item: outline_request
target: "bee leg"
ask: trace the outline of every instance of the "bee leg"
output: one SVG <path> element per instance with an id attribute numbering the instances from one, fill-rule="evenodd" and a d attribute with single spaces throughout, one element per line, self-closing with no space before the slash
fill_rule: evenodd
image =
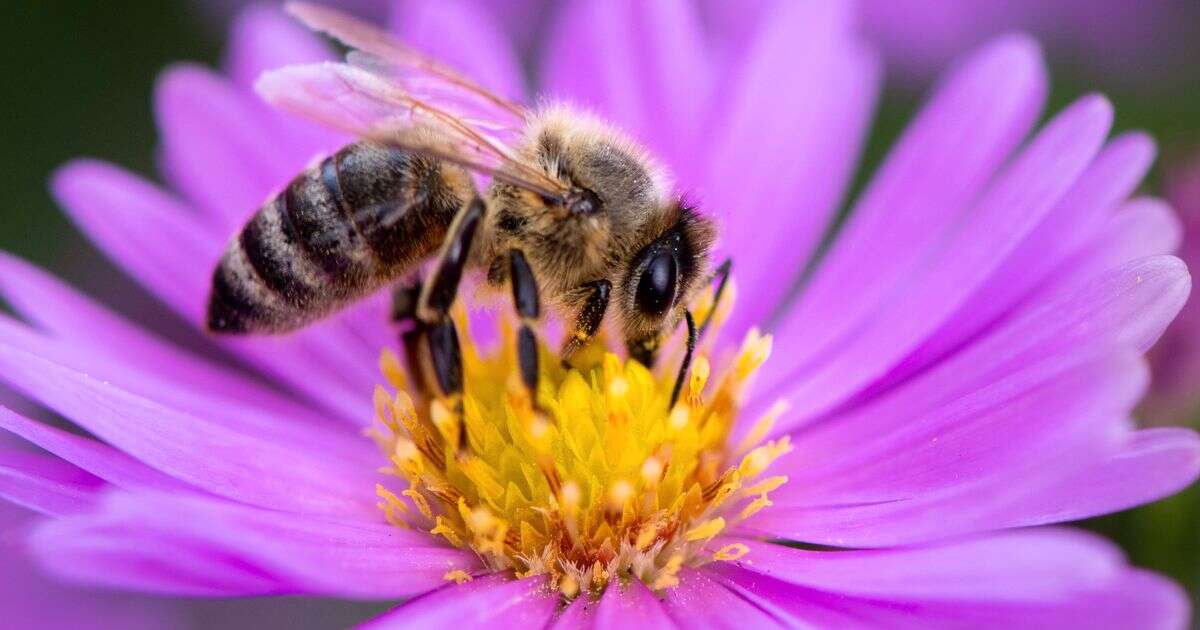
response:
<path id="1" fill-rule="evenodd" d="M 698 337 L 702 337 L 713 319 L 718 309 L 730 275 L 732 264 L 732 258 L 726 258 L 715 270 L 711 281 L 716 281 L 717 285 L 713 299 L 712 306 L 699 327 Z"/>
<path id="2" fill-rule="evenodd" d="M 427 328 L 416 316 L 417 305 L 422 288 L 422 283 L 418 277 L 398 284 L 393 288 L 389 317 L 393 323 L 408 326 L 399 334 L 405 360 L 417 394 L 424 399 L 431 398 L 433 388 L 428 365 L 421 351 Z"/>
<path id="3" fill-rule="evenodd" d="M 472 242 L 485 214 L 485 204 L 477 195 L 460 211 L 452 223 L 432 272 L 422 289 L 416 310 L 418 325 L 424 328 L 434 375 L 438 386 L 444 396 L 453 399 L 461 420 L 461 395 L 463 391 L 463 377 L 461 347 L 453 320 L 449 316 L 449 311 L 455 299 L 464 269 L 467 264 Z M 464 453 L 468 445 L 466 425 L 460 421 L 458 450 Z"/>
<path id="4" fill-rule="evenodd" d="M 422 289 L 422 282 L 418 278 L 395 285 L 393 290 L 389 316 L 392 322 L 399 323 L 416 319 L 417 307 Z"/>
<path id="5" fill-rule="evenodd" d="M 514 304 L 521 321 L 517 341 L 517 349 L 521 377 L 536 407 L 539 374 L 539 362 L 537 338 L 533 328 L 540 315 L 539 292 L 535 277 L 523 253 L 519 250 L 514 249 L 509 252 L 509 277 L 512 288 Z"/>
<path id="6" fill-rule="evenodd" d="M 686 377 L 690 368 L 694 351 L 698 337 L 698 331 L 691 311 L 685 311 L 685 320 L 687 327 L 687 337 L 684 357 L 680 366 L 672 391 L 669 408 L 673 408 L 678 400 Z"/>
<path id="7" fill-rule="evenodd" d="M 560 355 L 564 367 L 570 367 L 568 362 L 571 357 L 591 340 L 599 329 L 607 309 L 612 284 L 607 280 L 601 279 L 583 286 L 587 292 L 587 296 L 577 317 L 574 329 L 564 345 Z"/>

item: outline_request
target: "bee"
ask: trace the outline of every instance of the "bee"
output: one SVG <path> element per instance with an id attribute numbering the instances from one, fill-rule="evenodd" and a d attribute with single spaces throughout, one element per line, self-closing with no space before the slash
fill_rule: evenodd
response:
<path id="1" fill-rule="evenodd" d="M 564 105 L 527 108 L 494 94 L 454 70 L 394 40 L 376 28 L 329 8 L 293 3 L 287 9 L 309 27 L 338 39 L 351 50 L 345 61 L 288 67 L 265 74 L 257 87 L 270 102 L 350 133 L 359 139 L 307 168 L 260 208 L 231 241 L 213 273 L 206 327 L 217 333 L 277 334 L 300 328 L 408 276 L 431 260 L 425 280 L 414 286 L 396 285 L 393 317 L 415 322 L 405 340 L 409 354 L 424 357 L 426 372 L 445 396 L 462 393 L 460 344 L 450 314 L 465 269 L 479 269 L 490 287 L 510 289 L 521 322 L 516 341 L 522 381 L 536 393 L 538 366 L 536 326 L 544 303 L 569 325 L 561 353 L 564 363 L 597 334 L 607 315 L 615 320 L 630 356 L 651 367 L 664 340 L 685 320 L 688 331 L 685 357 L 676 380 L 671 405 L 677 399 L 699 331 L 687 307 L 702 286 L 720 276 L 717 300 L 730 266 L 711 269 L 709 254 L 716 236 L 715 224 L 674 193 L 664 170 L 640 146 L 604 121 Z"/>

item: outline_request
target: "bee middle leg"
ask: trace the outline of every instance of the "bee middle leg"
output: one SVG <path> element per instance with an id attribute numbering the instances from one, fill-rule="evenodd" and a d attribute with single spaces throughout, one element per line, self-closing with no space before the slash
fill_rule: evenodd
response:
<path id="1" fill-rule="evenodd" d="M 535 407 L 537 406 L 537 398 L 539 375 L 539 361 L 537 337 L 533 329 L 540 315 L 540 303 L 539 292 L 535 277 L 523 253 L 517 249 L 509 251 L 509 275 L 514 304 L 521 321 L 517 339 L 517 349 L 519 366 L 522 380 L 529 393 Z"/>
<path id="2" fill-rule="evenodd" d="M 460 210 L 451 225 L 433 269 L 421 289 L 415 311 L 417 325 L 426 340 L 434 379 L 442 395 L 452 399 L 460 413 L 463 388 L 462 354 L 456 327 L 449 313 L 457 294 L 459 285 L 469 257 L 472 243 L 485 215 L 486 207 L 482 199 L 476 196 Z M 459 451 L 465 451 L 467 444 L 467 433 L 465 423 L 459 423 Z"/>

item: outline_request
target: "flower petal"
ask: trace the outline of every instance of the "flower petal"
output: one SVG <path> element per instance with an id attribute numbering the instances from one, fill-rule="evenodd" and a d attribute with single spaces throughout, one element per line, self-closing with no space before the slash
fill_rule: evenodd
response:
<path id="1" fill-rule="evenodd" d="M 364 625 L 364 629 L 482 627 L 520 630 L 542 627 L 551 620 L 559 600 L 558 594 L 547 592 L 544 588 L 545 576 L 537 576 L 516 580 L 502 574 L 490 574 L 459 585 L 451 584 L 417 598 Z"/>
<path id="2" fill-rule="evenodd" d="M 32 630 L 125 628 L 131 630 L 167 629 L 180 627 L 183 622 L 170 603 L 158 599 L 69 587 L 51 579 L 32 563 L 24 546 L 28 527 L 36 517 L 20 508 L 0 501 L 0 585 L 0 606 L 7 626 Z"/>
<path id="3" fill-rule="evenodd" d="M 901 402 L 911 396 L 914 401 L 947 400 L 987 385 L 1042 359 L 1083 346 L 1113 346 L 1125 344 L 1143 350 L 1158 336 L 1184 303 L 1190 290 L 1190 278 L 1182 262 L 1170 256 L 1156 256 L 1132 261 L 1097 276 L 1072 277 L 1069 281 L 1057 281 L 995 329 L 893 393 L 895 409 L 903 409 L 905 404 L 923 405 L 927 402 Z M 779 425 L 780 431 L 793 429 L 806 423 L 837 422 L 835 414 L 821 419 L 795 416 Z M 756 396 L 754 408 L 765 408 L 774 399 L 771 395 Z M 787 397 L 789 392 L 782 391 L 778 394 Z"/>
<path id="4" fill-rule="evenodd" d="M 261 5 L 251 5 L 242 10 L 233 20 L 225 59 L 224 68 L 236 85 L 247 90 L 252 90 L 254 83 L 262 72 L 296 63 L 308 63 L 332 59 L 331 51 L 317 36 L 286 15 L 276 7 Z"/>
<path id="5" fill-rule="evenodd" d="M 124 453 L 98 441 L 69 433 L 18 414 L 4 407 L 0 407 L 0 427 L 17 435 L 103 480 L 122 487 L 181 491 L 187 489 L 186 485 L 143 464 Z"/>
<path id="6" fill-rule="evenodd" d="M 904 289 L 886 300 L 875 315 L 867 319 L 853 332 L 806 364 L 808 347 L 795 347 L 794 320 L 778 336 L 783 363 L 772 366 L 773 379 L 764 380 L 764 385 L 800 379 L 800 386 L 791 390 L 797 415 L 814 415 L 829 410 L 886 373 L 961 307 L 989 275 L 1057 203 L 1098 152 L 1112 120 L 1112 107 L 1101 97 L 1085 97 L 1055 117 L 987 190 L 958 227 L 952 228 L 945 241 L 930 247 L 921 262 L 921 268 L 903 283 Z M 844 293 L 854 293 L 848 285 L 844 285 Z M 876 252 L 871 259 L 881 260 Z"/>
<path id="7" fill-rule="evenodd" d="M 857 628 L 996 627 L 1031 628 L 1070 627 L 1107 628 L 1181 628 L 1188 617 L 1188 599 L 1178 586 L 1159 576 L 1122 566 L 1120 555 L 1093 538 L 1089 554 L 1086 535 L 1072 534 L 1078 541 L 1062 540 L 1055 546 L 1048 536 L 1066 536 L 1068 532 L 1037 530 L 988 539 L 952 544 L 944 548 L 869 552 L 879 554 L 844 573 L 834 567 L 826 576 L 822 558 L 809 565 L 807 557 L 788 558 L 785 569 L 767 557 L 765 569 L 756 563 L 710 565 L 705 569 L 732 589 L 790 625 Z M 938 558 L 948 549 L 979 546 L 978 552 Z M 1010 556 L 1002 555 L 1015 538 L 1024 537 L 1031 547 L 1015 546 Z M 846 566 L 857 564 L 859 552 L 822 553 L 830 557 L 847 553 Z M 862 585 L 845 582 L 847 577 L 861 569 Z M 1077 569 L 1090 578 L 1077 583 L 1071 583 Z M 794 577 L 792 568 L 816 577 L 811 580 Z M 996 540 L 995 553 L 985 552 L 989 541 Z M 1021 561 L 1029 562 L 1029 572 L 1020 570 Z M 1033 550 L 1043 551 L 1043 557 L 1033 557 Z M 822 584 L 816 587 L 806 586 L 809 581 Z M 868 564 L 881 570 L 872 574 Z M 879 589 L 882 593 L 858 594 Z M 902 564 L 907 557 L 913 565 Z"/>
<path id="8" fill-rule="evenodd" d="M 836 545 L 878 546 L 933 539 L 974 531 L 1077 518 L 1119 509 L 1170 493 L 1195 478 L 1194 440 L 1173 435 L 1169 449 L 1139 456 L 1140 434 L 1131 432 L 1119 403 L 1104 413 L 1062 418 L 1080 429 L 1046 441 L 1023 456 L 1007 460 L 1012 468 L 988 470 L 996 475 L 965 474 L 978 482 L 958 485 L 952 475 L 944 478 L 939 491 L 887 496 L 858 493 L 867 502 L 783 507 L 783 498 L 794 492 L 786 486 L 776 493 L 781 504 L 760 514 L 749 526 L 774 535 Z M 798 446 L 819 460 L 852 462 L 856 453 L 872 453 L 871 442 L 881 446 L 907 434 L 912 457 L 938 453 L 944 444 L 922 443 L 905 426 L 923 427 L 921 420 L 958 396 L 987 396 L 988 386 L 1085 354 L 1106 340 L 1117 347 L 1142 348 L 1158 335 L 1185 299 L 1191 285 L 1181 262 L 1168 256 L 1135 261 L 1108 274 L 1060 291 L 906 385 L 850 413 L 833 415 L 809 425 L 794 436 Z M 1089 492 L 1081 474 L 1110 468 L 1122 470 L 1131 483 L 1120 493 Z M 963 470 L 948 450 L 916 467 L 935 475 L 938 470 Z M 999 441 L 1003 450 L 1022 437 L 1050 429 L 1042 423 L 1022 427 L 1018 422 L 1010 436 Z M 1064 511 L 1047 511 L 1048 503 L 1071 507 Z M 900 475 L 899 479 L 920 479 L 916 470 Z M 1063 501 L 1072 492 L 1084 496 L 1078 501 Z M 1112 393 L 1084 392 L 1088 398 Z M 1014 477 L 1030 480 L 1021 484 L 1010 483 Z M 810 471 L 820 475 L 823 467 L 815 466 Z M 846 469 L 854 477 L 855 467 Z"/>
<path id="9" fill-rule="evenodd" d="M 329 422 L 327 415 L 290 399 L 235 371 L 198 358 L 156 337 L 86 298 L 43 271 L 0 252 L 0 294 L 22 315 L 44 331 L 44 335 L 0 316 L 0 343 L 15 346 L 60 364 L 110 381 L 125 389 L 179 409 L 209 418 L 241 431 L 316 446 L 355 457 L 374 452 L 369 444 L 339 423 Z"/>
<path id="10" fill-rule="evenodd" d="M 777 504 L 816 505 L 904 501 L 930 498 L 950 488 L 999 477 L 1013 478 L 1014 469 L 1022 470 L 1046 448 L 1056 456 L 1075 451 L 1075 457 L 1059 461 L 1070 466 L 1107 446 L 1112 438 L 1111 426 L 1122 423 L 1144 390 L 1148 377 L 1140 358 L 1132 354 L 1082 348 L 1078 351 L 1047 358 L 961 397 L 928 407 L 909 397 L 907 405 L 872 405 L 855 414 L 795 434 L 796 451 L 782 464 L 781 472 L 789 476 L 789 484 L 772 495 Z M 1053 476 L 1053 470 L 1044 470 L 1041 476 Z M 1029 423 L 1032 414 L 1039 421 Z"/>
<path id="11" fill-rule="evenodd" d="M 1047 91 L 1045 73 L 1037 46 L 1025 37 L 1006 37 L 980 50 L 949 74 L 901 138 L 851 212 L 847 222 L 782 327 L 779 344 L 795 357 L 791 361 L 800 366 L 860 325 L 863 318 L 875 313 L 903 280 L 916 270 L 921 257 L 947 232 L 1036 120 Z"/>
<path id="12" fill-rule="evenodd" d="M 674 624 L 664 610 L 662 604 L 640 579 L 631 579 L 625 584 L 614 582 L 606 589 L 595 612 L 593 627 L 597 630 L 618 630 L 632 626 L 639 628 L 675 628 Z"/>
<path id="13" fill-rule="evenodd" d="M 780 3 L 741 66 L 734 69 L 726 113 L 703 154 L 708 156 L 701 198 L 710 211 L 722 218 L 721 250 L 733 258 L 736 276 L 749 299 L 740 300 L 725 329 L 734 339 L 767 318 L 795 286 L 795 280 L 823 237 L 846 191 L 866 135 L 880 82 L 880 64 L 876 55 L 852 38 L 849 3 L 839 2 Z"/>
<path id="14" fill-rule="evenodd" d="M 782 621 L 709 576 L 707 571 L 688 569 L 680 572 L 680 585 L 666 591 L 663 606 L 678 626 L 684 628 L 764 628 L 781 626 Z"/>
<path id="15" fill-rule="evenodd" d="M 32 549 L 44 565 L 61 576 L 74 580 L 157 592 L 206 595 L 224 594 L 249 595 L 304 593 L 375 599 L 407 596 L 444 584 L 443 574 L 452 568 L 474 569 L 477 560 L 468 553 L 440 545 L 429 535 L 384 524 L 354 524 L 249 507 L 214 499 L 153 494 L 112 493 L 104 499 L 99 512 L 51 521 L 36 530 L 31 540 Z"/>
<path id="16" fill-rule="evenodd" d="M 45 514 L 57 516 L 79 513 L 90 509 L 105 486 L 104 481 L 60 459 L 27 451 L 18 450 L 11 446 L 0 446 L 0 501 L 7 501 Z"/>
<path id="17" fill-rule="evenodd" d="M 1155 153 L 1153 141 L 1143 134 L 1130 133 L 1112 140 L 1057 205 L 1025 238 L 957 312 L 915 352 L 872 389 L 881 390 L 894 385 L 950 352 L 1011 308 L 1098 232 L 1111 213 L 1139 184 L 1149 168 Z M 1153 253 L 1168 253 L 1167 248 Z"/>
<path id="18" fill-rule="evenodd" d="M 444 0 L 434 3 L 411 0 L 394 1 L 391 13 L 392 25 L 391 31 L 405 43 L 447 64 L 496 93 L 507 98 L 522 100 L 526 93 L 522 72 L 512 41 L 502 29 L 494 12 L 492 3 L 467 0 Z M 508 8 L 496 6 L 502 11 Z"/>
<path id="19" fill-rule="evenodd" d="M 559 613 L 550 627 L 559 630 L 574 630 L 586 628 L 590 628 L 595 617 L 596 604 L 587 597 L 578 597 Z"/>
<path id="20" fill-rule="evenodd" d="M 56 198 L 83 232 L 137 281 L 192 322 L 201 322 L 211 270 L 196 261 L 217 261 L 226 237 L 160 189 L 117 167 L 91 160 L 79 160 L 60 168 L 53 177 L 52 188 Z"/>
<path id="21" fill-rule="evenodd" d="M 1099 537 L 1068 529 L 1043 528 L 1012 532 L 925 547 L 861 551 L 810 551 L 746 539 L 736 540 L 750 548 L 745 565 L 749 570 L 802 586 L 850 595 L 901 600 L 984 601 L 1051 601 L 1104 585 L 1126 569 L 1120 551 Z"/>
<path id="22" fill-rule="evenodd" d="M 714 80 L 703 33 L 694 6 L 683 0 L 669 0 L 651 3 L 608 2 L 601 0 L 579 0 L 567 6 L 554 24 L 542 74 L 544 91 L 553 98 L 564 99 L 597 112 L 648 145 L 689 185 L 696 172 L 694 155 L 690 150 L 703 137 L 701 124 L 709 110 Z"/>
<path id="23" fill-rule="evenodd" d="M 355 466 L 313 450 L 301 450 L 241 434 L 202 418 L 176 410 L 18 349 L 0 344 L 0 374 L 16 389 L 76 422 L 107 442 L 151 466 L 202 489 L 248 503 L 297 512 L 322 513 L 375 521 L 381 519 L 371 494 L 376 479 L 369 467 Z"/>

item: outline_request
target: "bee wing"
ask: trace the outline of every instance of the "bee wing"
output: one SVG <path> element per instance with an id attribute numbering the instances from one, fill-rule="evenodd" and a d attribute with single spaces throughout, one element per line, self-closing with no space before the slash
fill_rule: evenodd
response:
<path id="1" fill-rule="evenodd" d="M 567 192 L 563 185 L 521 160 L 506 139 L 520 133 L 519 129 L 492 121 L 473 119 L 454 111 L 453 100 L 444 106 L 441 100 L 435 103 L 413 95 L 402 83 L 354 65 L 329 62 L 286 67 L 263 74 L 255 87 L 269 102 L 362 138 L 439 158 L 554 199 L 563 197 Z"/>
<path id="2" fill-rule="evenodd" d="M 345 64 L 304 71 L 287 69 L 260 84 L 268 99 L 361 137 L 438 157 L 552 198 L 562 196 L 566 191 L 561 184 L 520 160 L 511 147 L 521 138 L 529 112 L 522 106 L 493 93 L 452 68 L 397 41 L 382 30 L 336 10 L 310 3 L 289 3 L 286 10 L 310 28 L 329 35 L 351 48 Z M 335 103 L 342 111 L 336 115 L 328 107 Z M 329 98 L 329 103 L 312 102 L 318 98 Z"/>
<path id="3" fill-rule="evenodd" d="M 403 44 L 381 29 L 334 9 L 304 2 L 289 2 L 286 7 L 288 12 L 311 29 L 331 36 L 353 50 L 350 57 L 373 57 L 370 69 L 385 70 L 396 77 L 410 89 L 417 83 L 423 83 L 434 88 L 456 92 L 459 98 L 466 97 L 489 105 L 495 110 L 493 118 L 500 120 L 506 115 L 518 123 L 524 120 L 526 112 L 524 107 L 493 93 L 451 67 Z"/>

